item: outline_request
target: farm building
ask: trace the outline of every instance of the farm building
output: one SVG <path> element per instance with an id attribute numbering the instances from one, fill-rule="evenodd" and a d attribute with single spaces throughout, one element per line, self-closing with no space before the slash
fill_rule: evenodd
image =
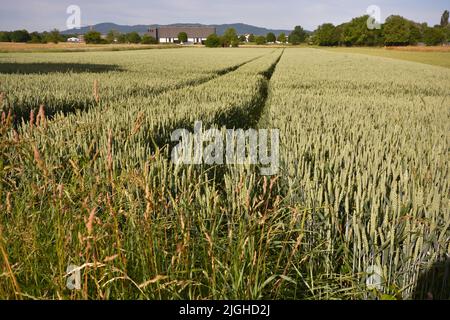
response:
<path id="1" fill-rule="evenodd" d="M 67 41 L 68 42 L 75 43 L 79 43 L 83 41 L 79 38 L 77 37 L 70 37 L 72 38 L 68 38 Z"/>
<path id="2" fill-rule="evenodd" d="M 158 28 L 149 29 L 149 35 L 156 39 L 161 43 L 175 43 L 179 42 L 178 35 L 184 31 L 188 36 L 188 42 L 196 44 L 206 42 L 207 37 L 212 34 L 216 34 L 216 28 L 212 27 L 160 27 Z"/>

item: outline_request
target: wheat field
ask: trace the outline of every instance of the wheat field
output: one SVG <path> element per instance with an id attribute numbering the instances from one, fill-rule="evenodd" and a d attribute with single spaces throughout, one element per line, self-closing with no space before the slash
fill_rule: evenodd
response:
<path id="1" fill-rule="evenodd" d="M 423 64 L 365 55 L 305 48 L 242 48 L 234 49 L 171 49 L 115 52 L 0 54 L 0 226 L 0 299 L 424 299 L 432 292 L 435 298 L 450 299 L 448 273 L 436 267 L 450 258 L 450 174 L 449 170 L 450 94 L 450 69 Z M 232 128 L 278 129 L 280 133 L 280 170 L 276 176 L 261 176 L 258 165 L 178 165 L 171 161 L 171 133 L 178 128 L 192 129 L 196 121 L 220 130 Z M 79 290 L 67 289 L 68 265 L 77 265 L 82 276 Z M 376 269 L 381 283 L 371 288 L 367 280 Z"/>

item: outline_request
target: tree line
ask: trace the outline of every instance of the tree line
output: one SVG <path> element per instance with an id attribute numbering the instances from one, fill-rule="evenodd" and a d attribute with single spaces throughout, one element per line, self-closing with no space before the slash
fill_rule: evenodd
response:
<path id="1" fill-rule="evenodd" d="M 257 36 L 253 34 L 239 36 L 234 28 L 230 28 L 225 31 L 224 35 L 220 36 L 213 34 L 208 37 L 205 43 L 206 47 L 236 47 L 243 43 L 254 43 L 258 45 L 263 45 L 269 43 L 286 43 L 299 44 L 305 41 L 307 37 L 307 33 L 302 27 L 298 26 L 287 36 L 285 33 L 280 33 L 277 37 L 274 33 L 270 32 L 265 36 L 261 35 Z"/>
<path id="2" fill-rule="evenodd" d="M 234 29 L 228 29 L 223 36 L 210 35 L 205 45 L 209 47 L 232 46 L 237 46 L 241 43 L 248 42 L 263 45 L 269 43 L 289 43 L 295 45 L 305 43 L 323 46 L 397 46 L 416 45 L 419 43 L 423 43 L 429 46 L 436 46 L 450 41 L 449 11 L 447 9 L 442 15 L 440 24 L 431 27 L 426 23 L 418 23 L 407 19 L 398 15 L 393 15 L 387 18 L 384 24 L 380 24 L 379 28 L 370 29 L 367 24 L 371 16 L 365 15 L 360 17 L 354 18 L 350 21 L 336 26 L 331 23 L 325 23 L 319 26 L 314 32 L 310 33 L 306 32 L 301 26 L 297 26 L 287 37 L 283 32 L 278 37 L 273 33 L 269 33 L 265 36 L 256 36 L 252 34 L 238 37 Z"/>
<path id="3" fill-rule="evenodd" d="M 54 43 L 65 42 L 70 38 L 79 36 L 76 34 L 62 34 L 56 29 L 49 32 L 34 32 L 30 33 L 26 30 L 4 31 L 0 31 L 0 42 L 34 43 Z M 102 37 L 101 33 L 96 31 L 91 30 L 84 35 L 84 39 L 86 43 L 91 44 L 127 43 L 131 43 L 136 44 L 140 43 L 145 44 L 155 44 L 158 42 L 152 36 L 146 35 L 141 36 L 136 32 L 132 32 L 124 34 L 118 32 L 112 29 L 105 37 Z"/>
<path id="4" fill-rule="evenodd" d="M 348 22 L 336 26 L 330 23 L 322 24 L 308 39 L 309 43 L 324 46 L 397 46 L 416 45 L 420 42 L 430 46 L 439 45 L 448 42 L 450 38 L 449 11 L 446 10 L 442 15 L 440 24 L 431 27 L 426 23 L 418 23 L 407 19 L 398 15 L 393 15 L 387 18 L 384 24 L 381 24 L 379 29 L 370 30 L 367 26 L 367 22 L 370 17 L 367 15 L 355 18 Z"/>
<path id="5" fill-rule="evenodd" d="M 132 44 L 157 44 L 157 40 L 149 35 L 146 34 L 142 36 L 135 32 L 125 33 L 121 33 L 115 30 L 112 30 L 107 33 L 106 37 L 103 38 L 100 32 L 95 31 L 91 31 L 87 32 L 84 36 L 84 41 L 89 44 L 111 44 L 116 43 L 123 44 L 127 43 Z"/>
<path id="6" fill-rule="evenodd" d="M 375 29 L 369 29 L 366 22 L 371 18 L 367 15 L 355 18 L 350 21 L 336 26 L 331 23 L 325 23 L 321 25 L 312 33 L 308 33 L 300 26 L 296 26 L 289 35 L 282 33 L 277 36 L 271 32 L 264 36 L 251 34 L 247 36 L 237 34 L 236 29 L 228 28 L 222 36 L 213 34 L 208 37 L 205 43 L 206 47 L 236 47 L 243 43 L 248 42 L 262 45 L 273 43 L 289 43 L 295 45 L 303 43 L 313 44 L 321 46 L 398 46 L 415 45 L 419 43 L 424 43 L 430 46 L 439 45 L 450 41 L 449 11 L 447 10 L 442 14 L 440 24 L 431 27 L 426 23 L 418 23 L 398 15 L 393 15 L 387 18 L 384 24 Z M 30 33 L 26 30 L 6 31 L 0 32 L 0 42 L 57 43 L 78 35 L 63 35 L 56 29 L 49 32 L 34 32 Z M 137 32 L 123 33 L 112 30 L 103 38 L 99 32 L 92 30 L 83 35 L 85 42 L 89 44 L 127 43 L 136 44 L 156 44 L 158 40 L 148 35 L 140 36 Z M 179 43 L 187 42 L 188 36 L 184 31 L 178 35 Z"/>
<path id="7" fill-rule="evenodd" d="M 0 31 L 0 42 L 6 42 L 29 43 L 55 43 L 67 41 L 67 39 L 74 35 L 62 35 L 57 29 L 51 30 L 53 31 L 40 33 L 38 32 L 34 32 L 30 33 L 26 30 L 17 30 L 9 32 L 7 31 Z"/>

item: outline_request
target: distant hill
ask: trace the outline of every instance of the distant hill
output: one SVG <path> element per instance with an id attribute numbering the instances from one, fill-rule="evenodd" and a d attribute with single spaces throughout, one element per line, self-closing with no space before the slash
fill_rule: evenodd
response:
<path id="1" fill-rule="evenodd" d="M 164 26 L 206 26 L 201 24 L 181 24 L 159 25 L 155 24 L 151 25 L 136 25 L 132 26 L 124 25 L 120 25 L 113 23 L 101 23 L 91 26 L 87 27 L 83 27 L 79 29 L 72 29 L 63 31 L 62 34 L 84 34 L 88 32 L 91 28 L 94 30 L 104 34 L 108 33 L 111 30 L 115 30 L 122 33 L 137 32 L 141 34 L 146 33 L 149 28 L 154 28 Z M 265 35 L 270 32 L 273 32 L 277 36 L 281 33 L 289 34 L 291 30 L 277 30 L 260 27 L 255 26 L 241 23 L 236 23 L 234 24 L 209 25 L 207 26 L 211 26 L 216 27 L 218 35 L 222 35 L 226 29 L 231 28 L 235 28 L 239 35 L 252 33 L 256 35 Z"/>
<path id="2" fill-rule="evenodd" d="M 218 35 L 222 35 L 225 31 L 225 30 L 229 28 L 233 28 L 236 29 L 237 33 L 241 35 L 244 34 L 265 35 L 270 32 L 274 33 L 277 36 L 281 33 L 289 34 L 292 30 L 266 29 L 268 28 L 259 27 L 251 25 L 241 23 L 237 23 L 235 24 L 231 24 L 213 25 L 216 27 Z"/>

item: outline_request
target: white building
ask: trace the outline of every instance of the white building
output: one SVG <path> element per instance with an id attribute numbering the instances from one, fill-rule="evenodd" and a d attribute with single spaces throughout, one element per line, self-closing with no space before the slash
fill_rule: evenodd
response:
<path id="1" fill-rule="evenodd" d="M 150 29 L 149 31 L 149 35 L 156 39 L 160 43 L 179 43 L 180 41 L 178 38 L 179 34 L 183 32 L 187 34 L 188 38 L 188 43 L 195 44 L 199 44 L 204 43 L 209 35 L 216 33 L 216 28 L 212 27 L 158 27 L 160 28 Z"/>
<path id="2" fill-rule="evenodd" d="M 75 37 L 70 37 L 72 38 L 68 38 L 67 41 L 67 42 L 76 43 L 80 43 L 81 41 L 80 39 Z"/>

